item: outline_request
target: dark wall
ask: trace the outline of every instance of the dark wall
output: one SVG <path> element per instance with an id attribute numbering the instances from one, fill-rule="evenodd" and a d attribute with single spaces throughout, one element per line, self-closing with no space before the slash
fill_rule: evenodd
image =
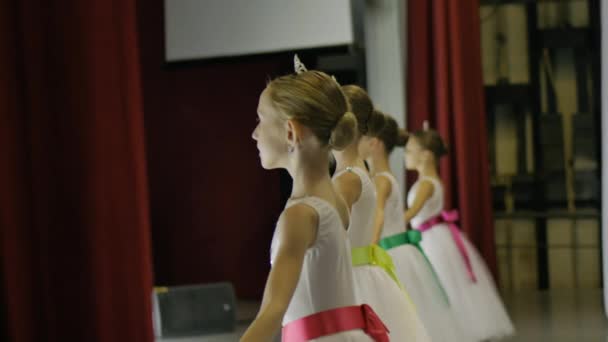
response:
<path id="1" fill-rule="evenodd" d="M 251 134 L 255 126 L 258 97 L 269 77 L 277 76 L 290 67 L 288 55 L 261 56 L 173 65 L 164 64 L 163 0 L 153 0 L 139 3 L 139 30 L 145 118 L 155 279 L 157 285 L 173 285 L 222 281 L 233 281 L 240 297 L 260 297 L 269 267 L 269 246 L 276 219 L 282 208 L 279 172 L 262 170 Z"/>
<path id="2" fill-rule="evenodd" d="M 5 341 L 9 341 L 8 326 L 8 316 L 7 312 L 8 310 L 8 304 L 5 297 L 6 291 L 5 286 L 4 271 L 0 265 L 0 340 Z"/>

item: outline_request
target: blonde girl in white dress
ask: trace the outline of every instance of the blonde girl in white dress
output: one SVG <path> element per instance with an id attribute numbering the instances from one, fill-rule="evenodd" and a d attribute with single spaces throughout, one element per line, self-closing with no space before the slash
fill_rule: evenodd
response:
<path id="1" fill-rule="evenodd" d="M 359 154 L 366 159 L 376 186 L 377 194 L 377 202 L 374 226 L 375 237 L 374 241 L 384 248 L 393 259 L 398 277 L 410 295 L 433 342 L 473 342 L 472 337 L 466 335 L 457 322 L 455 318 L 445 291 L 420 245 L 421 236 L 419 232 L 412 230 L 406 231 L 406 226 L 403 218 L 404 202 L 402 192 L 397 181 L 391 172 L 389 164 L 389 156 L 396 146 L 404 147 L 407 137 L 405 132 L 399 130 L 397 123 L 393 118 L 376 110 L 370 121 L 368 133 L 359 141 Z"/>
<path id="2" fill-rule="evenodd" d="M 422 247 L 428 256 L 449 296 L 451 306 L 455 313 L 461 327 L 476 340 L 481 341 L 496 339 L 514 334 L 514 328 L 497 291 L 492 276 L 478 252 L 456 226 L 457 212 L 445 210 L 443 186 L 439 178 L 438 167 L 438 160 L 448 152 L 438 132 L 426 129 L 410 134 L 405 150 L 405 164 L 407 169 L 416 171 L 418 178 L 408 194 L 407 202 L 408 208 L 404 214 L 404 218 L 413 228 L 422 232 Z"/>
<path id="3" fill-rule="evenodd" d="M 301 70 L 297 74 L 280 77 L 270 82 L 260 97 L 257 111 L 259 122 L 253 133 L 259 151 L 262 166 L 266 169 L 286 168 L 293 180 L 292 196 L 278 219 L 271 247 L 271 270 L 267 280 L 261 307 L 255 319 L 241 338 L 240 342 L 271 342 L 283 325 L 283 341 L 296 342 L 310 341 L 339 342 L 388 341 L 386 329 L 370 307 L 356 302 L 349 246 L 345 230 L 349 223 L 348 207 L 334 189 L 328 171 L 330 149 L 342 149 L 352 141 L 356 127 L 356 121 L 338 84 L 329 76 L 322 72 Z"/>
<path id="4" fill-rule="evenodd" d="M 348 230 L 348 234 L 352 249 L 354 272 L 355 289 L 358 300 L 362 303 L 368 303 L 378 314 L 387 326 L 390 332 L 391 341 L 430 341 L 427 333 L 409 296 L 398 281 L 390 256 L 373 242 L 374 233 L 373 228 L 374 215 L 376 206 L 376 192 L 374 184 L 367 171 L 363 160 L 358 153 L 358 146 L 360 138 L 368 132 L 368 124 L 373 113 L 373 105 L 366 92 L 360 87 L 352 85 L 342 87 L 350 103 L 352 111 L 357 119 L 358 131 L 354 140 L 344 149 L 340 151 L 334 151 L 334 156 L 336 160 L 336 171 L 333 177 L 338 192 L 342 195 L 351 211 L 351 220 Z"/>

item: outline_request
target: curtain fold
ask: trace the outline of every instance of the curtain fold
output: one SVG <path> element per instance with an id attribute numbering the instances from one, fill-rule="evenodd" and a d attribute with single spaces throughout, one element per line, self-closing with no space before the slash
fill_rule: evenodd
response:
<path id="1" fill-rule="evenodd" d="M 105 0 L 50 2 L 24 0 L 2 2 L 0 10 L 0 164 L 0 247 L 2 300 L 7 306 L 6 327 L 10 341 L 153 341 L 150 298 L 152 286 L 147 186 L 135 8 L 135 0 Z"/>
<path id="2" fill-rule="evenodd" d="M 497 275 L 492 206 L 490 186 L 488 141 L 484 101 L 480 37 L 479 0 L 425 0 L 420 1 L 408 1 L 408 29 L 407 77 L 408 87 L 407 96 L 408 113 L 407 122 L 409 130 L 421 129 L 423 121 L 428 120 L 431 126 L 439 132 L 449 146 L 450 154 L 441 161 L 441 176 L 445 186 L 446 207 L 460 209 L 462 229 L 481 252 L 493 274 Z"/>

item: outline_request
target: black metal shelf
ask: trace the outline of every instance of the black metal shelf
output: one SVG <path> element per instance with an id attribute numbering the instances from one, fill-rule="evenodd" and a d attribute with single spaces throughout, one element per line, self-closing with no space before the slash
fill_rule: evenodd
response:
<path id="1" fill-rule="evenodd" d="M 500 84 L 489 86 L 485 86 L 485 94 L 487 102 L 493 104 L 517 104 L 527 106 L 530 102 L 531 89 L 530 84 L 522 83 L 509 84 L 509 83 Z"/>
<path id="2" fill-rule="evenodd" d="M 573 28 L 548 28 L 539 30 L 540 38 L 543 47 L 550 48 L 584 48 L 589 47 L 592 35 L 591 34 L 591 30 L 587 28 Z"/>
<path id="3" fill-rule="evenodd" d="M 498 5 L 519 4 L 528 4 L 541 3 L 560 2 L 564 0 L 480 0 L 480 5 L 495 5 L 500 6 Z"/>
<path id="4" fill-rule="evenodd" d="M 503 181 L 494 176 L 492 182 L 493 205 L 495 209 L 495 219 L 529 219 L 535 221 L 535 238 L 539 246 L 547 245 L 547 220 L 551 218 L 596 219 L 600 217 L 599 211 L 594 209 L 571 212 L 560 208 L 567 208 L 568 204 L 556 190 L 556 165 L 566 164 L 556 160 L 558 146 L 554 144 L 555 136 L 547 133 L 547 127 L 552 125 L 548 117 L 541 115 L 541 78 L 543 74 L 539 63 L 544 57 L 544 50 L 549 49 L 551 58 L 555 49 L 573 49 L 577 73 L 576 83 L 586 86 L 577 88 L 577 94 L 579 111 L 586 112 L 593 108 L 595 113 L 598 107 L 599 85 L 597 74 L 592 76 L 595 88 L 593 95 L 595 103 L 594 108 L 587 104 L 589 96 L 586 85 L 588 81 L 586 70 L 590 57 L 595 63 L 595 71 L 599 69 L 598 44 L 599 28 L 599 0 L 589 0 L 590 27 L 580 28 L 565 26 L 546 28 L 538 28 L 538 4 L 542 2 L 558 2 L 564 0 L 480 0 L 480 5 L 492 5 L 496 7 L 503 5 L 520 4 L 525 7 L 528 38 L 529 83 L 507 83 L 500 81 L 495 85 L 485 87 L 486 104 L 490 137 L 494 137 L 494 125 L 496 106 L 508 106 L 517 123 L 517 136 L 522 139 L 527 133 L 526 121 L 522 119 L 522 114 L 531 113 L 534 163 L 534 174 L 526 174 L 527 151 L 522 144 L 518 144 L 518 174 Z M 549 289 L 548 258 L 547 249 L 538 248 L 537 253 L 539 289 Z M 598 201 L 590 200 L 584 196 L 575 198 L 575 206 L 579 208 L 599 208 Z M 555 93 L 547 89 L 548 112 L 556 112 Z M 515 208 L 525 208 L 526 210 L 517 209 L 513 212 L 504 212 L 507 190 Z M 494 154 L 490 155 L 494 166 L 498 157 Z M 490 148 L 494 148 L 496 141 L 490 140 Z"/>
<path id="5" fill-rule="evenodd" d="M 596 219 L 601 217 L 601 213 L 597 210 L 593 209 L 579 209 L 573 212 L 566 210 L 531 211 L 525 210 L 512 212 L 496 211 L 495 213 L 495 218 L 502 219 L 525 219 L 548 218 L 583 219 Z"/>

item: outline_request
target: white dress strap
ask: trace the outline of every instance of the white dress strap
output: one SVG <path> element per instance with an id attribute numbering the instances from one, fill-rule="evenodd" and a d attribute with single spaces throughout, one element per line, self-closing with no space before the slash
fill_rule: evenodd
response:
<path id="1" fill-rule="evenodd" d="M 373 225 L 376 203 L 376 190 L 374 184 L 366 170 L 359 167 L 349 167 L 334 175 L 334 179 L 346 172 L 352 172 L 359 176 L 361 183 L 361 193 L 357 201 L 352 204 L 350 222 L 348 230 L 348 235 L 353 248 L 367 246 L 371 244 L 373 240 Z"/>

